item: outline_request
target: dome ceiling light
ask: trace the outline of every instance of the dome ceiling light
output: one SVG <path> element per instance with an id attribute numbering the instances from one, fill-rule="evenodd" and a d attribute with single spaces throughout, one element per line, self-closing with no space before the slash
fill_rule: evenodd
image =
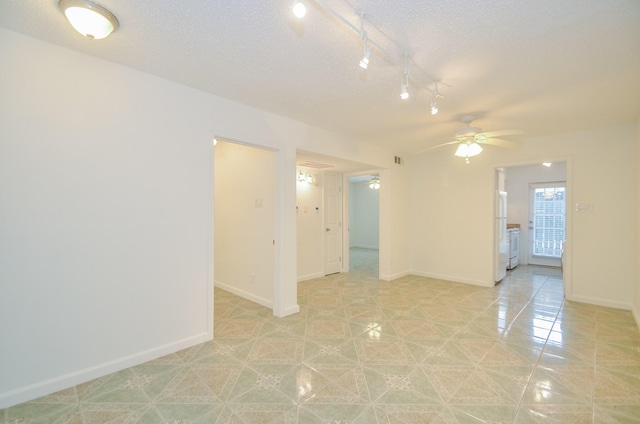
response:
<path id="1" fill-rule="evenodd" d="M 119 24 L 118 20 L 110 11 L 99 5 L 89 0 L 61 0 L 57 4 L 75 30 L 90 40 L 105 38 L 118 28 Z"/>

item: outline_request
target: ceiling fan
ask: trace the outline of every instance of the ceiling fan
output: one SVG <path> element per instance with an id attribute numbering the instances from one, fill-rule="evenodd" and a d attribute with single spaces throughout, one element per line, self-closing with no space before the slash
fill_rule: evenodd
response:
<path id="1" fill-rule="evenodd" d="M 445 146 L 453 144 L 458 144 L 455 156 L 461 157 L 465 158 L 465 163 L 470 163 L 469 158 L 477 155 L 483 151 L 481 144 L 492 145 L 510 148 L 519 146 L 520 142 L 513 141 L 497 138 L 497 137 L 523 134 L 523 130 L 504 130 L 484 132 L 478 127 L 472 127 L 471 124 L 476 117 L 473 115 L 466 115 L 462 117 L 462 122 L 467 125 L 456 133 L 453 140 L 425 149 L 415 153 L 416 155 Z"/>

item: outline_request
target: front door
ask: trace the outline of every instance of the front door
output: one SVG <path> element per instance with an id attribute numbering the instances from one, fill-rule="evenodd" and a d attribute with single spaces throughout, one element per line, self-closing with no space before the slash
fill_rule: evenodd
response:
<path id="1" fill-rule="evenodd" d="M 342 255 L 343 247 L 342 224 L 342 176 L 338 174 L 325 173 L 323 178 L 324 182 L 324 257 L 324 274 L 327 275 L 340 272 L 342 269 Z"/>

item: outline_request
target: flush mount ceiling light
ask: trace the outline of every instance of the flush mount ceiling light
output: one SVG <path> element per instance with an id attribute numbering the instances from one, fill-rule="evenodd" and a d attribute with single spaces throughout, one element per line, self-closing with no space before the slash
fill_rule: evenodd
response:
<path id="1" fill-rule="evenodd" d="M 305 4 L 300 1 L 296 0 L 294 5 L 292 9 L 293 13 L 298 19 L 302 19 L 306 14 L 306 8 Z"/>
<path id="2" fill-rule="evenodd" d="M 58 4 L 60 8 L 74 29 L 84 36 L 89 39 L 102 39 L 106 37 L 118 28 L 119 23 L 116 17 L 109 11 L 103 7 L 89 0 L 60 0 Z"/>

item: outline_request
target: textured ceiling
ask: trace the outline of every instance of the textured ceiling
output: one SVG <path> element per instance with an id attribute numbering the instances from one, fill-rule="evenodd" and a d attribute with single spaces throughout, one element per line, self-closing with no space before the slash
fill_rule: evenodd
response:
<path id="1" fill-rule="evenodd" d="M 105 40 L 87 41 L 72 30 L 57 7 L 57 0 L 0 0 L 0 26 L 266 110 L 408 154 L 419 151 L 451 137 L 462 125 L 459 119 L 467 113 L 478 116 L 474 124 L 487 131 L 520 128 L 529 137 L 633 121 L 640 115 L 640 2 L 636 0 L 542 0 L 538 1 L 446 0 L 340 0 L 308 1 L 308 14 L 301 22 L 292 17 L 290 10 L 293 0 L 268 1 L 244 0 L 99 0 L 120 19 L 120 29 Z M 328 14 L 321 4 L 326 3 L 354 26 L 360 27 L 359 12 L 366 13 L 366 28 L 370 39 L 385 50 L 392 62 L 375 50 L 367 72 L 357 67 L 363 47 L 355 31 Z M 410 99 L 404 102 L 399 99 L 404 52 L 409 53 L 409 68 L 414 90 Z M 434 80 L 440 80 L 440 114 L 431 117 L 428 107 Z"/>

